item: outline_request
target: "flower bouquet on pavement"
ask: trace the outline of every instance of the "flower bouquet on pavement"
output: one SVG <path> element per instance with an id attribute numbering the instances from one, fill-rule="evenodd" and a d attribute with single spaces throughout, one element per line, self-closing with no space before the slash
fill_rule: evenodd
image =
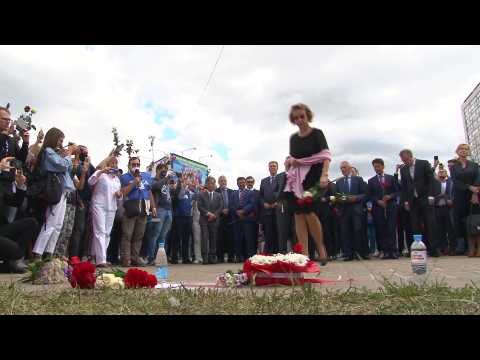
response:
<path id="1" fill-rule="evenodd" d="M 28 269 L 28 274 L 21 280 L 24 282 L 29 282 L 35 285 L 68 284 L 64 274 L 65 270 L 68 266 L 66 259 L 52 258 L 44 260 L 39 260 L 29 264 Z"/>
<path id="2" fill-rule="evenodd" d="M 303 250 L 302 245 L 298 244 L 294 246 L 294 251 L 285 255 L 283 254 L 265 255 L 259 254 L 253 256 L 246 261 L 243 266 L 243 271 L 254 285 L 260 286 L 267 285 L 302 285 L 307 282 L 316 283 L 326 283 L 331 281 L 315 278 L 305 279 L 305 273 L 320 273 L 320 267 L 306 256 L 302 254 Z"/>
<path id="3" fill-rule="evenodd" d="M 216 286 L 221 287 L 236 288 L 241 287 L 248 284 L 249 280 L 247 274 L 239 270 L 238 273 L 234 273 L 233 271 L 229 270 L 224 273 L 217 275 Z"/>

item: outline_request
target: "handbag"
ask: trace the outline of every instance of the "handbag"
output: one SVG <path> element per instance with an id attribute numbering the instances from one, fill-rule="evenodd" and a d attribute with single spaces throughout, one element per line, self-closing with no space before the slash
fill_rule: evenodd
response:
<path id="1" fill-rule="evenodd" d="M 467 216 L 466 221 L 467 233 L 469 236 L 473 236 L 480 235 L 480 214 L 473 214 L 471 213 L 473 209 L 473 204 L 470 209 L 472 210 L 470 212 L 471 214 Z"/>

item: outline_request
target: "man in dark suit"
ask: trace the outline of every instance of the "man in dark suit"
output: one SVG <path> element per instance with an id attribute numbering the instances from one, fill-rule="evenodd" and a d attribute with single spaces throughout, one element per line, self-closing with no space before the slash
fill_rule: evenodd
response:
<path id="1" fill-rule="evenodd" d="M 274 161 L 269 162 L 269 168 L 270 176 L 265 178 L 261 181 L 259 197 L 260 197 L 260 201 L 261 221 L 265 235 L 265 241 L 266 245 L 265 252 L 272 254 L 279 253 L 279 248 L 276 221 L 276 201 L 275 194 L 278 193 L 278 182 L 277 178 L 278 164 L 275 160 Z"/>
<path id="2" fill-rule="evenodd" d="M 249 257 L 256 253 L 254 234 L 252 234 L 252 230 L 251 221 L 246 219 L 255 211 L 254 196 L 254 192 L 246 189 L 246 179 L 240 176 L 237 180 L 237 184 L 239 189 L 234 192 L 230 206 L 230 211 L 233 216 L 235 255 L 235 263 L 242 263 Z"/>
<path id="3" fill-rule="evenodd" d="M 340 233 L 343 249 L 344 257 L 344 261 L 350 261 L 355 258 L 369 260 L 368 251 L 362 244 L 362 227 L 363 205 L 367 191 L 363 178 L 351 175 L 351 167 L 348 162 L 344 161 L 340 165 L 343 177 L 337 180 L 337 189 L 340 193 L 348 195 L 347 202 L 338 204 L 337 208 L 340 224 Z"/>
<path id="4" fill-rule="evenodd" d="M 23 273 L 27 270 L 27 266 L 23 261 L 28 244 L 34 241 L 37 232 L 38 224 L 34 218 L 26 218 L 14 221 L 10 224 L 6 218 L 5 207 L 8 206 L 18 207 L 23 203 L 26 192 L 26 179 L 21 170 L 10 167 L 10 162 L 14 157 L 5 157 L 0 162 L 0 171 L 6 175 L 4 179 L 0 180 L 0 260 L 4 260 L 4 266 L 8 272 Z M 12 178 L 15 180 L 10 182 L 7 178 Z"/>
<path id="5" fill-rule="evenodd" d="M 438 180 L 434 180 L 435 210 L 436 220 L 438 231 L 439 249 L 445 256 L 452 252 L 454 253 L 456 248 L 456 238 L 452 221 L 450 214 L 450 210 L 453 206 L 453 181 L 449 178 L 445 169 L 441 169 L 438 173 Z"/>
<path id="6" fill-rule="evenodd" d="M 372 162 L 376 175 L 368 180 L 368 197 L 372 204 L 372 213 L 375 229 L 375 234 L 377 242 L 377 246 L 382 249 L 384 254 L 382 259 L 397 259 L 395 242 L 396 236 L 396 219 L 397 206 L 396 202 L 399 191 L 399 187 L 396 180 L 392 175 L 384 174 L 384 160 L 376 158 Z"/>
<path id="7" fill-rule="evenodd" d="M 414 158 L 411 150 L 406 149 L 401 151 L 399 155 L 404 165 L 400 170 L 401 180 L 401 204 L 410 214 L 412 228 L 413 234 L 422 234 L 422 227 L 424 230 L 424 239 L 429 251 L 429 255 L 435 257 L 439 256 L 438 247 L 438 238 L 436 232 L 436 228 L 433 186 L 434 177 L 431 165 L 428 161 Z"/>
<path id="8" fill-rule="evenodd" d="M 215 191 L 216 185 L 216 180 L 212 177 L 208 177 L 207 182 L 207 191 L 202 193 L 198 197 L 198 209 L 200 213 L 200 224 L 202 237 L 201 248 L 203 264 L 213 264 L 217 263 L 217 252 L 216 247 L 218 230 L 218 226 L 220 215 L 223 209 L 223 202 L 222 197 L 219 193 Z"/>
<path id="9" fill-rule="evenodd" d="M 255 179 L 251 176 L 246 177 L 246 188 L 253 193 L 253 199 L 254 209 L 247 218 L 249 236 L 253 239 L 255 246 L 255 252 L 248 256 L 253 256 L 257 252 L 260 229 L 261 220 L 260 213 L 261 215 L 260 197 L 260 193 L 258 189 L 254 189 Z"/>
<path id="10" fill-rule="evenodd" d="M 221 194 L 223 202 L 223 209 L 220 216 L 218 232 L 217 250 L 218 262 L 223 264 L 226 251 L 228 255 L 228 263 L 234 263 L 234 250 L 233 227 L 232 222 L 233 218 L 229 208 L 234 192 L 233 190 L 227 187 L 227 180 L 225 176 L 220 176 L 218 180 L 219 186 L 216 191 Z"/>
<path id="11" fill-rule="evenodd" d="M 285 161 L 284 165 L 286 170 L 276 176 L 277 184 L 276 192 L 274 194 L 276 205 L 275 209 L 276 215 L 276 221 L 278 240 L 278 251 L 283 254 L 287 253 L 288 247 L 288 241 L 290 240 L 292 248 L 296 240 L 295 225 L 293 212 L 289 209 L 286 194 L 283 190 L 285 189 L 287 178 L 286 172 L 289 168 L 289 162 Z"/>

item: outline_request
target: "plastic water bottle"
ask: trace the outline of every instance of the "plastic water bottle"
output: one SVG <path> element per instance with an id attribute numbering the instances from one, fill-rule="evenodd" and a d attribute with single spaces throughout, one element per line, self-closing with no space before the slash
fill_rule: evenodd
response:
<path id="1" fill-rule="evenodd" d="M 164 244 L 160 244 L 157 254 L 155 262 L 156 262 L 156 272 L 155 274 L 157 278 L 158 282 L 166 282 L 168 279 L 169 272 L 168 265 L 168 261 L 166 253 L 164 248 Z"/>
<path id="2" fill-rule="evenodd" d="M 425 244 L 422 241 L 422 235 L 414 235 L 414 241 L 411 246 L 411 262 L 413 274 L 414 273 L 418 275 L 424 275 L 427 271 L 427 252 Z"/>

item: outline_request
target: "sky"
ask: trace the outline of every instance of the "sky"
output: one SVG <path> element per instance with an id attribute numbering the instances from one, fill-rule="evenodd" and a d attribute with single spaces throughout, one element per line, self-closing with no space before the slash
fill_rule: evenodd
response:
<path id="1" fill-rule="evenodd" d="M 480 81 L 480 46 L 361 45 L 351 46 L 269 46 L 225 45 L 193 46 L 42 46 L 0 46 L 0 105 L 10 102 L 13 118 L 17 118 L 27 104 L 37 109 L 33 123 L 45 131 L 55 125 L 66 134 L 65 143 L 69 141 L 88 146 L 94 165 L 101 161 L 113 147 L 112 127 L 117 127 L 121 140 L 132 139 L 140 152 L 143 169 L 152 161 L 149 136 L 155 135 L 154 155 L 155 160 L 172 151 L 208 165 L 213 176 L 227 175 L 229 187 L 236 189 L 236 177 L 254 175 L 257 189 L 261 179 L 268 176 L 268 161 L 275 160 L 282 164 L 288 154 L 289 136 L 297 130 L 288 120 L 290 105 L 301 101 L 310 106 L 315 115 L 312 125 L 323 130 L 333 156 L 330 173 L 332 179 L 340 175 L 339 164 L 344 160 L 351 162 L 366 180 L 373 175 L 371 160 L 376 157 L 384 158 L 387 173 L 393 173 L 400 149 L 411 148 L 417 157 L 432 161 L 435 154 L 444 162 L 453 157 L 456 146 L 465 140 L 460 105 Z M 127 155 L 123 154 L 120 164 L 125 170 Z"/>

